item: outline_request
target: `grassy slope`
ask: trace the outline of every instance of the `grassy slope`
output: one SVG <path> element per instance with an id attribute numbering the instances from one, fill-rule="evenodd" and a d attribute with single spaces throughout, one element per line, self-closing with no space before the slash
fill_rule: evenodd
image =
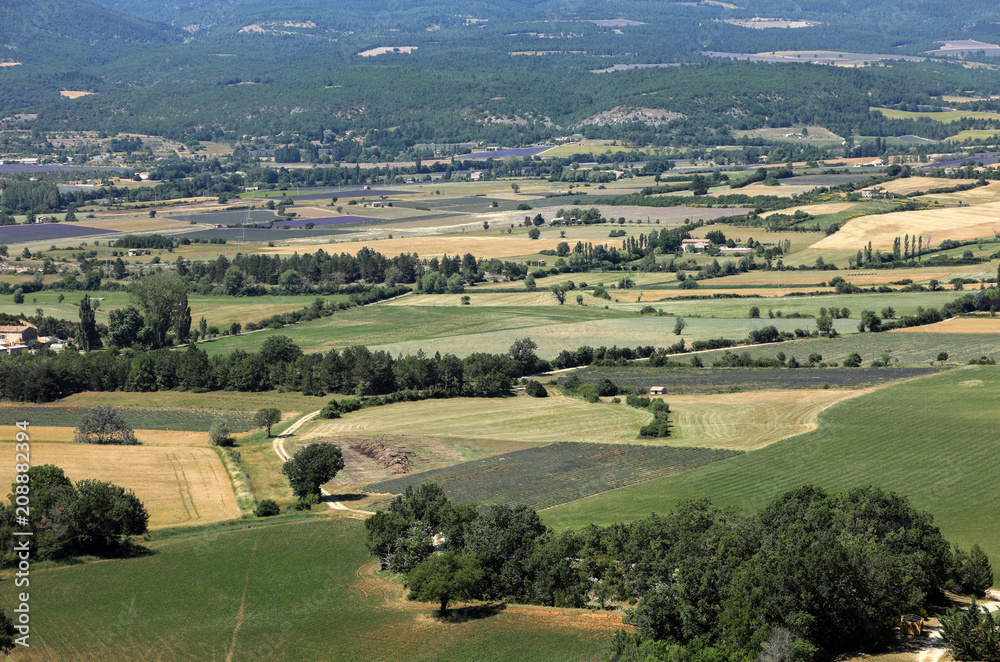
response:
<path id="1" fill-rule="evenodd" d="M 32 647 L 16 651 L 13 660 L 71 659 L 76 660 L 227 660 L 299 660 L 516 660 L 594 660 L 607 645 L 610 629 L 597 632 L 580 627 L 587 613 L 573 615 L 575 627 L 560 626 L 541 616 L 512 609 L 491 617 L 455 624 L 442 624 L 427 617 L 433 607 L 401 602 L 402 587 L 372 576 L 363 541 L 363 525 L 356 521 L 319 518 L 309 521 L 226 532 L 156 544 L 154 554 L 143 558 L 111 561 L 32 572 Z M 9 611 L 11 592 L 5 592 L 3 606 Z"/>
<path id="2" fill-rule="evenodd" d="M 713 465 L 577 501 L 545 512 L 544 521 L 558 529 L 579 528 L 592 522 L 607 523 L 638 518 L 654 511 L 665 512 L 681 499 L 710 497 L 717 503 L 754 509 L 779 493 L 810 482 L 835 491 L 870 483 L 908 495 L 915 506 L 931 512 L 947 538 L 966 548 L 977 541 L 991 557 L 1000 559 L 1000 519 L 991 505 L 1000 466 L 1000 449 L 993 423 L 1000 400 L 1000 368 L 972 367 L 909 381 L 835 405 L 820 416 L 820 429 Z"/>

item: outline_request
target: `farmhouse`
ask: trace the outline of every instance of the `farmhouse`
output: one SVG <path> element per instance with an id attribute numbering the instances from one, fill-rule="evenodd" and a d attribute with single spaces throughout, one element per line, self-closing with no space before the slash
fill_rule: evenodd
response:
<path id="1" fill-rule="evenodd" d="M 703 251 L 708 249 L 714 247 L 714 243 L 708 239 L 685 239 L 681 241 L 683 252 L 687 253 L 694 252 Z"/>
<path id="2" fill-rule="evenodd" d="M 480 181 L 483 177 L 483 172 L 479 171 L 474 172 L 470 173 L 470 180 L 475 181 Z"/>
<path id="3" fill-rule="evenodd" d="M 19 355 L 27 350 L 27 346 L 23 344 L 16 344 L 10 345 L 0 344 L 0 355 Z"/>
<path id="4" fill-rule="evenodd" d="M 880 186 L 873 186 L 861 190 L 861 196 L 866 199 L 881 198 L 888 198 L 890 193 Z"/>
<path id="5" fill-rule="evenodd" d="M 666 387 L 662 386 L 652 386 L 649 390 L 649 395 L 662 395 L 666 392 Z"/>
<path id="6" fill-rule="evenodd" d="M 37 216 L 35 222 L 37 224 L 51 223 L 53 222 L 51 217 L 47 216 Z"/>
<path id="7" fill-rule="evenodd" d="M 38 336 L 36 327 L 30 324 L 0 326 L 0 345 L 7 345 L 7 346 L 25 343 L 32 340 L 37 340 Z"/>

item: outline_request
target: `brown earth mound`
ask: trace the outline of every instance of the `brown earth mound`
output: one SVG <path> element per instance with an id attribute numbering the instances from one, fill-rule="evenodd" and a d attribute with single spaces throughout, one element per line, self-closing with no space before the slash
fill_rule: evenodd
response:
<path id="1" fill-rule="evenodd" d="M 374 460 L 387 469 L 389 473 L 397 475 L 410 473 L 414 464 L 406 454 L 389 448 L 377 439 L 368 438 L 354 441 L 350 443 L 350 448 Z"/>

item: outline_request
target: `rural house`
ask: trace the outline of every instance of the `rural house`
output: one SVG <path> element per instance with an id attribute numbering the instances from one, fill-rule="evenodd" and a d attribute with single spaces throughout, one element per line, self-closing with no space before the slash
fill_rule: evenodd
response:
<path id="1" fill-rule="evenodd" d="M 687 253 L 694 252 L 703 251 L 708 249 L 714 247 L 714 243 L 708 239 L 684 239 L 681 243 L 683 252 Z"/>
<path id="2" fill-rule="evenodd" d="M 662 386 L 652 386 L 649 390 L 649 395 L 662 395 L 665 393 L 666 387 Z"/>
<path id="3" fill-rule="evenodd" d="M 26 343 L 32 340 L 37 340 L 38 336 L 36 327 L 30 324 L 0 326 L 0 345 L 12 345 Z"/>
<path id="4" fill-rule="evenodd" d="M 874 187 L 863 188 L 861 191 L 861 196 L 866 199 L 881 198 L 888 198 L 890 193 L 883 188 L 878 186 L 872 186 Z"/>

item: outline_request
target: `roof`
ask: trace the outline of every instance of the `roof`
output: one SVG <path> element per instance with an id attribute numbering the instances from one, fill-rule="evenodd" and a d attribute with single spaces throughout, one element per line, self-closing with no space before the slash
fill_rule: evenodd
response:
<path id="1" fill-rule="evenodd" d="M 27 330 L 31 328 L 36 328 L 32 325 L 20 325 L 16 326 L 0 326 L 0 332 L 22 332 Z"/>

